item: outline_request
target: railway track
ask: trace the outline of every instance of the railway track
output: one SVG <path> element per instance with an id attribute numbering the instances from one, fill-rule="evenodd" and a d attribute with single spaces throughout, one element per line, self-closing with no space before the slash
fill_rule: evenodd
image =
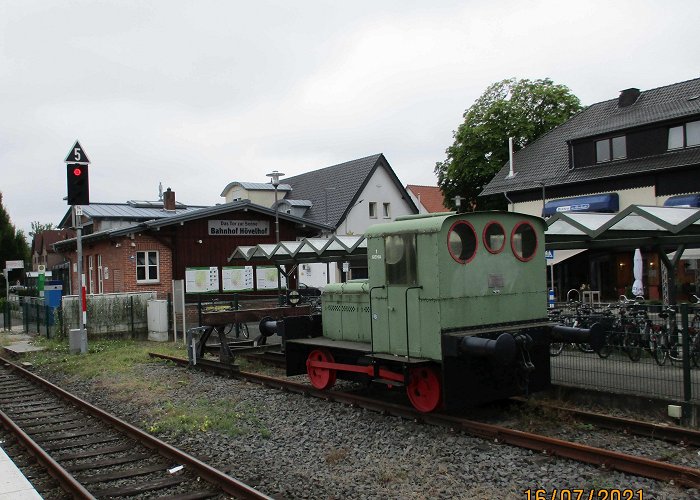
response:
<path id="1" fill-rule="evenodd" d="M 693 488 L 700 488 L 700 469 L 677 465 L 540 435 L 516 430 L 505 427 L 438 413 L 422 414 L 408 406 L 385 402 L 359 395 L 337 391 L 319 391 L 309 385 L 253 373 L 243 372 L 229 365 L 205 359 L 199 359 L 196 366 L 199 369 L 225 376 L 234 377 L 275 389 L 311 396 L 434 425 L 438 425 L 462 431 L 475 436 L 553 455 L 657 480 L 667 481 Z M 639 422 L 640 434 L 663 438 L 687 443 L 700 438 L 697 433 L 684 429 L 661 426 Z M 181 366 L 190 366 L 187 359 L 152 353 L 148 353 L 152 357 L 168 360 Z M 620 425 L 616 428 L 637 429 L 636 421 L 626 421 L 625 426 Z"/>
<path id="2" fill-rule="evenodd" d="M 0 358 L 0 423 L 24 449 L 36 459 L 67 494 L 76 498 L 110 498 L 129 497 L 137 495 L 177 499 L 216 498 L 269 499 L 269 497 L 110 414 L 105 412 L 7 360 Z"/>
<path id="3" fill-rule="evenodd" d="M 517 404 L 529 403 L 544 410 L 554 411 L 562 414 L 566 414 L 581 422 L 591 424 L 597 427 L 669 442 L 682 445 L 688 445 L 700 448 L 700 432 L 690 429 L 675 426 L 656 424 L 648 422 L 609 415 L 572 408 L 539 401 L 527 400 L 521 397 L 512 397 L 511 401 Z M 246 354 L 239 355 L 248 360 L 280 368 L 285 368 L 285 360 L 282 354 L 273 351 L 264 353 Z"/>

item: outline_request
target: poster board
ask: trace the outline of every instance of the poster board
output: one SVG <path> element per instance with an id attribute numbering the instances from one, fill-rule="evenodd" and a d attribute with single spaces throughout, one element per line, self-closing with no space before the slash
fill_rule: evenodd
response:
<path id="1" fill-rule="evenodd" d="M 185 283 L 186 293 L 206 293 L 219 292 L 219 272 L 218 267 L 191 267 L 186 268 L 185 277 Z"/>
<path id="2" fill-rule="evenodd" d="M 253 276 L 253 266 L 231 266 L 231 267 L 222 267 L 222 288 L 223 292 L 230 292 L 251 291 L 254 289 Z"/>
<path id="3" fill-rule="evenodd" d="M 258 266 L 256 269 L 256 286 L 257 290 L 268 290 L 272 289 L 276 290 L 278 286 L 278 276 L 279 272 L 277 268 L 272 266 Z M 286 280 L 283 275 L 281 278 L 281 285 L 282 289 L 286 289 Z"/>

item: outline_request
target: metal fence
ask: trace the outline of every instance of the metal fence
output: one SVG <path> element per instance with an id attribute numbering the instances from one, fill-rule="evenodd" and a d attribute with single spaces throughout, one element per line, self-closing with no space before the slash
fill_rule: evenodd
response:
<path id="1" fill-rule="evenodd" d="M 2 314 L 3 318 L 2 322 L 2 326 L 5 331 L 28 333 L 38 333 L 49 338 L 53 337 L 56 333 L 56 328 L 61 322 L 61 312 L 60 308 L 56 309 L 46 305 L 43 298 L 27 297 L 17 297 L 8 301 L 3 301 Z"/>
<path id="2" fill-rule="evenodd" d="M 600 304 L 595 307 L 572 303 L 556 309 L 551 313 L 554 320 L 567 324 L 586 327 L 596 322 L 605 325 L 606 335 L 605 345 L 596 351 L 586 344 L 552 344 L 551 352 L 552 380 L 553 384 L 621 394 L 626 394 L 680 402 L 700 403 L 700 306 L 685 304 L 672 308 L 643 304 L 627 301 L 613 304 Z"/>

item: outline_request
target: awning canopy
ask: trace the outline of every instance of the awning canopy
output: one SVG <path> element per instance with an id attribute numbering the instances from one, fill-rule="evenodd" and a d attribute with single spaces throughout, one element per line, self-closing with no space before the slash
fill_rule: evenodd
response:
<path id="1" fill-rule="evenodd" d="M 696 193 L 697 194 L 690 194 L 673 196 L 668 199 L 664 202 L 664 206 L 671 207 L 700 207 L 700 194 Z"/>
<path id="2" fill-rule="evenodd" d="M 575 197 L 549 201 L 545 205 L 543 211 L 543 217 L 551 216 L 557 213 L 572 212 L 595 212 L 614 213 L 619 210 L 619 197 L 617 193 L 603 194 Z"/>
<path id="3" fill-rule="evenodd" d="M 570 250 L 551 250 L 553 257 L 545 259 L 548 266 L 553 266 L 560 263 L 587 250 L 585 249 L 572 249 Z"/>
<path id="4" fill-rule="evenodd" d="M 680 260 L 696 260 L 700 259 L 700 249 L 687 249 L 681 254 Z M 669 260 L 673 260 L 677 252 L 673 252 L 666 255 L 668 256 Z"/>
<path id="5" fill-rule="evenodd" d="M 367 243 L 364 236 L 333 236 L 327 239 L 319 238 L 307 238 L 297 241 L 286 241 L 275 244 L 262 244 L 254 246 L 238 246 L 228 258 L 229 262 L 239 259 L 249 262 L 273 262 L 277 264 L 291 264 L 315 262 L 328 262 L 344 260 L 366 259 L 367 251 Z"/>
<path id="6" fill-rule="evenodd" d="M 646 247 L 674 249 L 680 245 L 690 248 L 700 248 L 700 208 L 686 208 L 631 205 L 617 214 L 587 213 L 558 213 L 546 221 L 548 227 L 545 234 L 547 249 L 570 249 L 601 248 L 632 249 Z"/>

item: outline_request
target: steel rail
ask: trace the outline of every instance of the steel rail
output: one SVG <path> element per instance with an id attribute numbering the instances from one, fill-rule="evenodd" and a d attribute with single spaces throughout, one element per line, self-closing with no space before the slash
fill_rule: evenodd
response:
<path id="1" fill-rule="evenodd" d="M 63 490 L 75 498 L 86 499 L 96 499 L 93 495 L 68 472 L 49 455 L 27 434 L 8 416 L 4 412 L 0 411 L 0 422 L 20 443 L 48 472 L 60 485 Z"/>
<path id="2" fill-rule="evenodd" d="M 666 441 L 674 443 L 700 447 L 700 431 L 670 425 L 666 425 L 609 415 L 561 406 L 545 402 L 535 401 L 535 407 L 569 414 L 578 419 L 602 428 L 622 431 L 628 433 Z M 519 398 L 510 398 L 521 405 L 526 400 Z"/>
<path id="3" fill-rule="evenodd" d="M 136 427 L 116 417 L 85 401 L 42 378 L 26 370 L 3 358 L 4 362 L 13 370 L 21 374 L 26 378 L 50 390 L 62 398 L 71 402 L 80 408 L 105 421 L 139 442 L 182 465 L 186 465 L 210 483 L 219 487 L 225 492 L 238 498 L 256 500 L 262 499 L 272 500 L 270 497 L 212 467 L 190 455 L 158 439 Z"/>
<path id="4" fill-rule="evenodd" d="M 334 391 L 321 391 L 307 385 L 267 376 L 244 372 L 235 372 L 222 363 L 199 359 L 196 368 L 232 376 L 270 387 L 360 407 L 429 424 L 455 428 L 474 436 L 574 460 L 631 474 L 664 481 L 673 481 L 677 484 L 694 488 L 700 488 L 700 469 L 677 465 L 549 437 L 516 430 L 492 424 L 484 423 L 438 413 L 423 414 L 407 406 L 384 402 L 362 396 Z M 171 356 L 149 353 L 151 357 L 165 359 L 180 365 L 189 365 L 188 360 Z"/>

